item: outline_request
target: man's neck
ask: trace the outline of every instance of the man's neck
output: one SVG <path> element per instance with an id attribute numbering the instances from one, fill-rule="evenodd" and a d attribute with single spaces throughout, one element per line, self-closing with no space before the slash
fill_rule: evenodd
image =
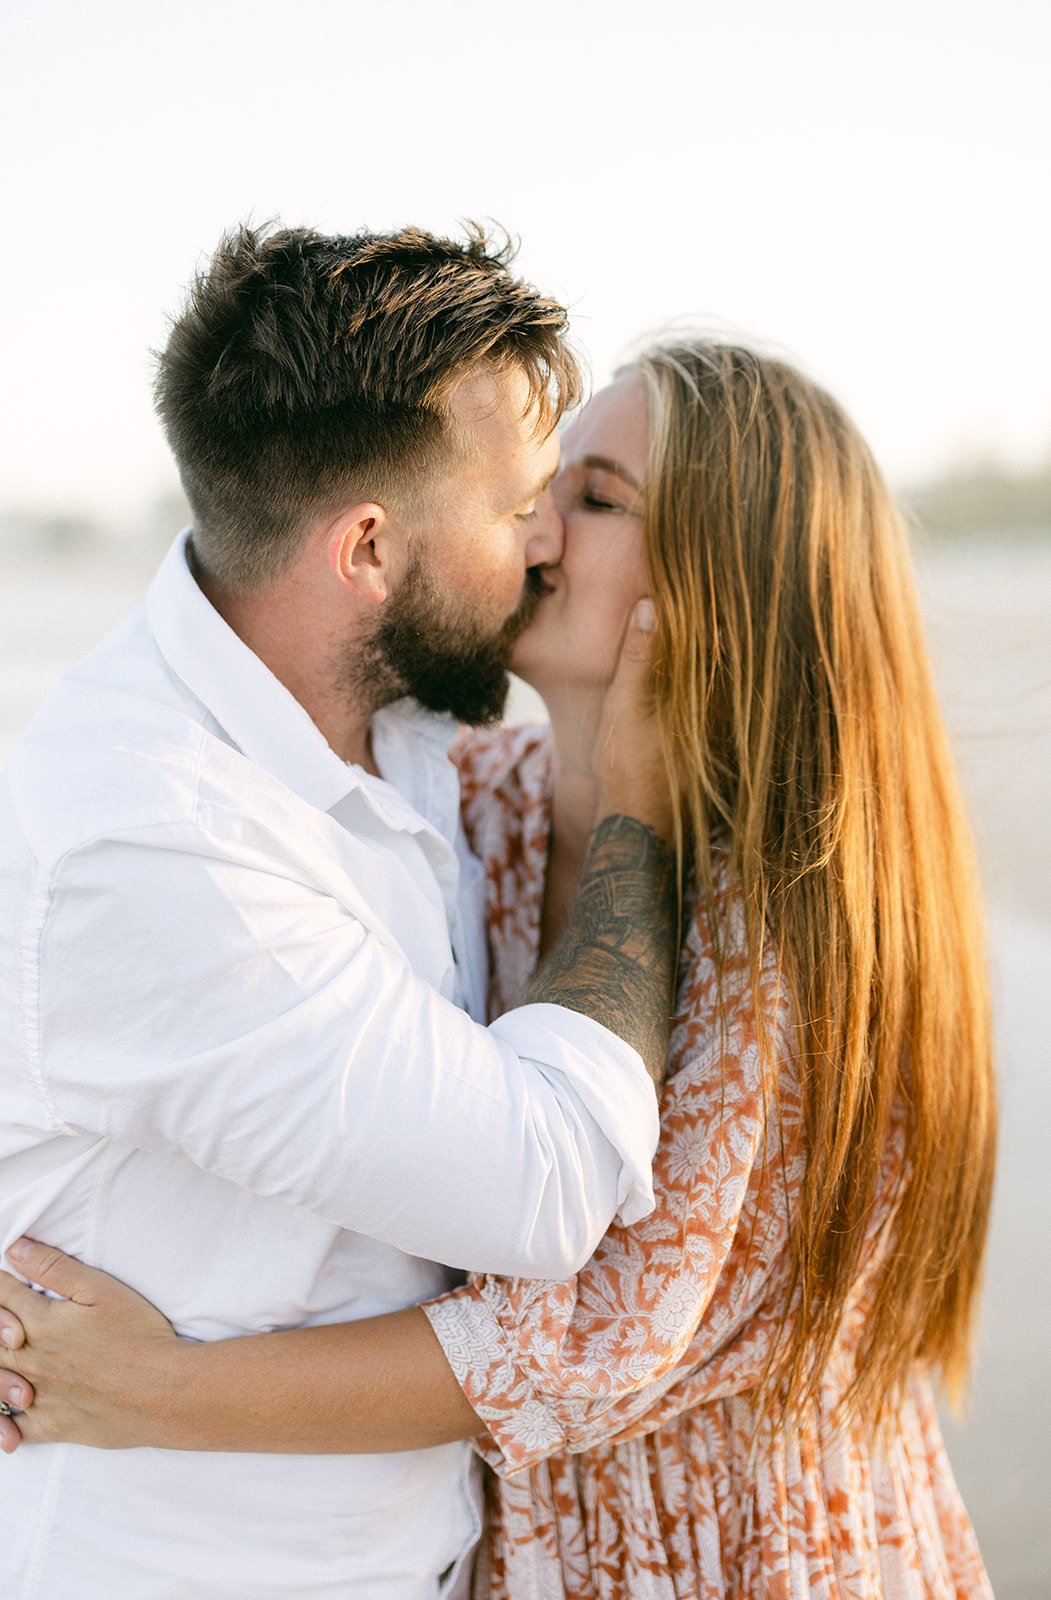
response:
<path id="1" fill-rule="evenodd" d="M 346 644 L 326 639 L 323 625 L 303 626 L 303 604 L 294 584 L 275 587 L 262 595 L 248 594 L 219 585 L 195 567 L 194 576 L 203 593 L 227 624 L 305 709 L 333 751 L 344 761 L 355 763 L 374 775 L 381 776 L 372 753 L 370 718 L 375 707 L 356 698 L 351 670 L 339 671 L 335 665 Z"/>

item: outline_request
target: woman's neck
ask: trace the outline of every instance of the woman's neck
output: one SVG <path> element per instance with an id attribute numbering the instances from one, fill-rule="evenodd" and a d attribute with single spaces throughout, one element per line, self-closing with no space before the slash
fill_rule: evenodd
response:
<path id="1" fill-rule="evenodd" d="M 557 942 L 575 898 L 596 818 L 598 792 L 593 773 L 593 751 L 598 729 L 602 697 L 591 695 L 584 701 L 553 696 L 548 702 L 551 731 L 551 826 L 541 926 L 540 952 L 542 956 Z"/>

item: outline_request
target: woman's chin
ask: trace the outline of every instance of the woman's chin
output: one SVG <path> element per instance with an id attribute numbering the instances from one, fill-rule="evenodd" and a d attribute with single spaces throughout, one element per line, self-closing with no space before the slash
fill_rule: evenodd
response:
<path id="1" fill-rule="evenodd" d="M 509 670 L 519 679 L 534 689 L 538 687 L 535 681 L 536 669 L 536 662 L 528 656 L 520 660 L 517 652 L 513 652 L 509 664 Z"/>
<path id="2" fill-rule="evenodd" d="M 514 650 L 508 667 L 515 676 L 546 700 L 549 693 L 557 694 L 566 687 L 565 653 L 556 649 L 548 648 L 546 640 L 544 649 Z"/>
<path id="3" fill-rule="evenodd" d="M 510 671 L 540 698 L 550 713 L 550 699 L 554 699 L 557 709 L 565 689 L 560 683 L 557 665 L 554 660 L 546 662 L 533 652 L 523 652 L 521 658 L 516 654 L 511 658 Z"/>
<path id="4" fill-rule="evenodd" d="M 516 639 L 512 648 L 509 661 L 509 669 L 517 677 L 532 687 L 536 686 L 533 681 L 534 675 L 538 670 L 543 673 L 543 659 L 549 652 L 542 647 L 539 639 L 531 638 L 535 626 L 531 622 Z"/>

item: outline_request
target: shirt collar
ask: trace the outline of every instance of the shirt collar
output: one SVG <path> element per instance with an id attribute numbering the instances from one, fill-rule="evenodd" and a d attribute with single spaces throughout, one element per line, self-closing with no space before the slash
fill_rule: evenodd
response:
<path id="1" fill-rule="evenodd" d="M 408 698 L 384 709 L 372 720 L 378 760 L 402 793 L 343 760 L 333 751 L 302 705 L 228 625 L 197 585 L 186 557 L 192 530 L 185 530 L 175 539 L 150 587 L 146 602 L 147 616 L 159 649 L 170 667 L 244 755 L 260 765 L 308 803 L 327 812 L 355 790 L 393 827 L 419 828 L 421 811 L 427 817 L 429 787 L 410 751 L 444 757 L 457 729 L 453 719 L 424 712 Z"/>

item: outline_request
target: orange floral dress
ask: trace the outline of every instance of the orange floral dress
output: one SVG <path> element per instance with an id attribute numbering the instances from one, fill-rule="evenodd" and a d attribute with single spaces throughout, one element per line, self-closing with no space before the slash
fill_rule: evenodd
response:
<path id="1" fill-rule="evenodd" d="M 801 1101 L 788 1043 L 789 1016 L 770 960 L 758 988 L 778 1060 L 777 1095 L 766 1090 L 756 1042 L 756 1003 L 740 939 L 727 952 L 720 1029 L 708 935 L 698 917 L 687 934 L 655 1169 L 656 1209 L 632 1228 L 614 1226 L 576 1278 L 558 1283 L 481 1277 L 425 1308 L 458 1380 L 490 1432 L 477 1446 L 487 1463 L 487 1523 L 474 1574 L 477 1600 L 800 1600 L 928 1600 L 992 1595 L 975 1537 L 951 1474 L 926 1377 L 913 1374 L 894 1434 L 877 1445 L 859 1424 L 834 1425 L 835 1401 L 846 1386 L 890 1211 L 897 1153 L 887 1152 L 884 1212 L 873 1219 L 865 1262 L 817 1403 L 789 1430 L 758 1422 L 754 1393 L 787 1297 L 787 1218 L 803 1172 Z M 493 1015 L 516 1003 L 536 966 L 549 821 L 549 757 L 545 730 L 521 727 L 470 734 L 460 749 L 466 827 L 486 871 Z"/>

